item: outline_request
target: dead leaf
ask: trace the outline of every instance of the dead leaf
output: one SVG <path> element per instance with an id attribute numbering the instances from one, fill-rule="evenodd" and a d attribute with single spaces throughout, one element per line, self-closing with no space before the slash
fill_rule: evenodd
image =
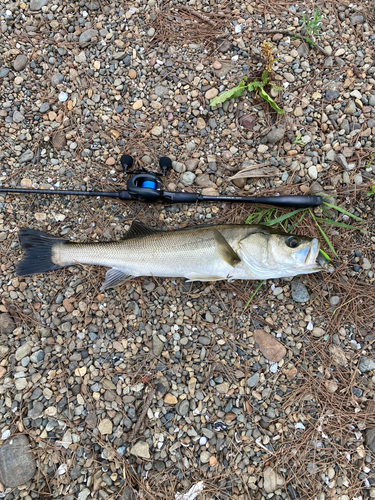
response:
<path id="1" fill-rule="evenodd" d="M 239 118 L 239 124 L 245 128 L 249 130 L 252 130 L 256 124 L 257 120 L 257 116 L 255 115 L 251 115 L 247 114 L 249 115 L 244 115 Z"/>
<path id="2" fill-rule="evenodd" d="M 52 146 L 53 146 L 55 150 L 59 151 L 65 149 L 67 143 L 66 140 L 64 131 L 60 130 L 61 131 L 57 131 L 52 138 Z"/>
<path id="3" fill-rule="evenodd" d="M 286 354 L 286 348 L 270 334 L 266 333 L 265 331 L 260 329 L 254 331 L 254 337 L 255 341 L 258 345 L 261 352 L 269 361 L 273 362 L 277 362 L 281 360 Z"/>
<path id="4" fill-rule="evenodd" d="M 236 173 L 236 174 L 228 179 L 232 181 L 232 180 L 242 178 L 267 177 L 271 177 L 276 176 L 280 174 L 280 170 L 277 168 L 272 166 L 258 165 L 255 164 L 245 168 Z"/>

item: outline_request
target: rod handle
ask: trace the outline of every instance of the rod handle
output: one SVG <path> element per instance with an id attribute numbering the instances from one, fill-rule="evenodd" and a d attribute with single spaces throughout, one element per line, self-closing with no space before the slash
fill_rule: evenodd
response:
<path id="1" fill-rule="evenodd" d="M 298 195 L 292 195 L 290 196 L 262 197 L 256 198 L 256 201 L 253 203 L 261 203 L 281 207 L 302 208 L 306 208 L 320 206 L 322 203 L 322 196 Z"/>

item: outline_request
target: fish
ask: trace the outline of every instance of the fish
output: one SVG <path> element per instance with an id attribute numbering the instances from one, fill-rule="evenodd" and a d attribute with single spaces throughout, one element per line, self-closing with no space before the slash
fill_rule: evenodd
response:
<path id="1" fill-rule="evenodd" d="M 160 230 L 151 228 L 139 221 L 133 221 L 130 228 L 123 238 L 118 241 L 83 243 L 68 241 L 59 237 L 36 230 L 25 228 L 20 229 L 18 233 L 20 243 L 25 255 L 16 268 L 16 276 L 25 276 L 43 273 L 75 264 L 109 266 L 101 291 L 116 286 L 132 278 L 143 276 L 163 277 L 167 278 L 184 277 L 189 281 L 250 280 L 261 280 L 290 277 L 322 271 L 323 267 L 317 261 L 319 253 L 319 240 L 305 236 L 286 234 L 263 225 L 231 224 L 195 226 L 172 230 Z"/>

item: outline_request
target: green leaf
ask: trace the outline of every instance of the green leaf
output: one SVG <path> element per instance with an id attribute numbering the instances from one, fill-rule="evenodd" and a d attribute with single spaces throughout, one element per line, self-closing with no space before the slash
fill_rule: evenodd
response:
<path id="1" fill-rule="evenodd" d="M 283 109 L 279 108 L 279 107 L 273 99 L 265 92 L 263 88 L 259 88 L 259 94 L 263 99 L 269 103 L 272 108 L 280 114 L 284 114 L 285 112 Z"/>
<path id="2" fill-rule="evenodd" d="M 331 261 L 331 259 L 321 248 L 319 251 L 324 257 L 327 261 Z"/>
<path id="3" fill-rule="evenodd" d="M 278 91 L 282 91 L 283 89 L 282 87 L 272 84 L 271 83 L 273 90 Z"/>
<path id="4" fill-rule="evenodd" d="M 293 225 L 290 229 L 287 230 L 288 233 L 294 231 L 295 228 L 301 223 L 304 218 L 306 214 L 306 210 L 305 212 L 303 212 L 299 220 L 294 224 Z"/>
<path id="5" fill-rule="evenodd" d="M 360 218 L 354 215 L 342 208 L 338 206 L 323 201 L 323 204 L 340 212 L 358 221 L 363 222 L 364 222 L 363 219 Z"/>
<path id="6" fill-rule="evenodd" d="M 256 294 L 265 281 L 266 280 L 262 280 L 256 288 L 250 297 L 245 306 L 243 312 L 245 312 L 245 311 Z"/>
<path id="7" fill-rule="evenodd" d="M 262 80 L 265 86 L 268 82 L 268 72 L 266 71 L 265 70 L 262 74 Z"/>
<path id="8" fill-rule="evenodd" d="M 257 81 L 259 80 L 255 80 L 247 84 L 247 87 L 248 91 L 256 91 L 264 86 L 263 82 Z"/>
<path id="9" fill-rule="evenodd" d="M 333 246 L 328 237 L 320 226 L 312 210 L 310 208 L 309 210 L 310 214 L 312 217 L 316 225 L 327 244 L 336 257 L 338 258 L 338 256 Z"/>
<path id="10" fill-rule="evenodd" d="M 227 91 L 212 99 L 210 103 L 210 106 L 215 106 L 223 103 L 229 99 L 242 96 L 245 90 L 244 86 L 238 86 L 234 88 Z"/>
<path id="11" fill-rule="evenodd" d="M 271 221 L 265 222 L 265 225 L 269 226 L 277 224 L 286 220 L 300 212 L 306 209 L 298 209 L 291 212 L 284 214 L 281 216 Z"/>
<path id="12" fill-rule="evenodd" d="M 342 223 L 333 221 L 328 219 L 324 219 L 318 218 L 316 219 L 320 222 L 323 222 L 330 225 L 340 227 L 344 227 L 342 228 L 357 230 L 361 231 L 364 229 Z"/>

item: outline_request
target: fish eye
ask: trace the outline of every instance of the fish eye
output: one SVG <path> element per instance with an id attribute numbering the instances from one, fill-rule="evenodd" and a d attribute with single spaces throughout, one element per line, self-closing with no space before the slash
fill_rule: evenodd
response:
<path id="1" fill-rule="evenodd" d="M 299 243 L 296 238 L 292 237 L 289 237 L 286 241 L 286 245 L 291 248 L 296 248 L 299 244 Z"/>

